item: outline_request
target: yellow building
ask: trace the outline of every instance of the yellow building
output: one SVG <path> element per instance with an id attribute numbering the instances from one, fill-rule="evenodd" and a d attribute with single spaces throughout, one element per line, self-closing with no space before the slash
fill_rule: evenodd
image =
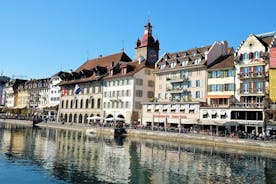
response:
<path id="1" fill-rule="evenodd" d="M 269 96 L 273 103 L 274 102 L 275 104 L 276 100 L 276 69 L 270 69 L 269 72 Z"/>

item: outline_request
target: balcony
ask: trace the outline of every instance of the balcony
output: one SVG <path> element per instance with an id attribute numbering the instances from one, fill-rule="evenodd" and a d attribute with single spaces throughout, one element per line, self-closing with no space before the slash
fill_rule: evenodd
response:
<path id="1" fill-rule="evenodd" d="M 248 73 L 240 73 L 238 74 L 238 78 L 241 80 L 251 79 L 255 79 L 259 78 L 262 79 L 268 77 L 268 72 L 250 72 Z"/>
<path id="2" fill-rule="evenodd" d="M 257 103 L 258 102 L 255 102 L 251 103 L 238 103 L 232 104 L 231 103 L 230 108 L 250 108 L 254 109 L 259 108 L 263 108 L 264 106 L 265 105 L 261 102 Z"/>
<path id="3" fill-rule="evenodd" d="M 167 91 L 170 93 L 183 93 L 188 92 L 188 89 L 185 87 L 186 88 L 182 87 L 176 87 L 172 88 L 167 88 Z"/>
<path id="4" fill-rule="evenodd" d="M 188 81 L 188 77 L 182 77 L 178 78 L 166 78 L 168 82 L 169 81 L 171 83 L 179 83 Z"/>
<path id="5" fill-rule="evenodd" d="M 262 96 L 266 94 L 267 94 L 268 90 L 265 88 L 250 88 L 248 89 L 238 89 L 238 93 L 242 96 Z"/>

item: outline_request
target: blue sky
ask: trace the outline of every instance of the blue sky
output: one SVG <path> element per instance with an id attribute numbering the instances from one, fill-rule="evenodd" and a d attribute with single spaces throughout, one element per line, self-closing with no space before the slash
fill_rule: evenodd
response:
<path id="1" fill-rule="evenodd" d="M 94 58 L 101 54 L 106 55 L 119 52 L 124 46 L 125 52 L 134 59 L 134 48 L 136 39 L 142 36 L 144 26 L 149 18 L 153 26 L 153 35 L 160 40 L 160 56 L 165 52 L 173 52 L 211 44 L 215 41 L 227 40 L 230 46 L 235 48 L 251 33 L 257 34 L 265 32 L 276 31 L 275 9 L 276 1 L 272 0 L 253 1 L 245 0 L 222 0 L 196 1 L 174 0 L 169 1 L 153 0 L 149 1 L 143 0 L 138 1 L 118 0 L 114 1 L 109 0 L 0 0 L 0 73 L 9 76 L 15 75 L 30 78 L 40 78 L 49 77 L 61 70 L 68 71 L 76 68 L 85 62 L 87 58 Z"/>

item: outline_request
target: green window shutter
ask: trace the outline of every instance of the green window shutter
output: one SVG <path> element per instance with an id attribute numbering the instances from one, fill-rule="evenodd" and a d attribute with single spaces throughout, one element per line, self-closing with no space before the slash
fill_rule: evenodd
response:
<path id="1" fill-rule="evenodd" d="M 208 84 L 207 91 L 210 92 L 211 88 L 210 84 L 209 86 Z"/>
<path id="2" fill-rule="evenodd" d="M 212 73 L 208 72 L 208 78 L 211 78 L 211 74 Z"/>

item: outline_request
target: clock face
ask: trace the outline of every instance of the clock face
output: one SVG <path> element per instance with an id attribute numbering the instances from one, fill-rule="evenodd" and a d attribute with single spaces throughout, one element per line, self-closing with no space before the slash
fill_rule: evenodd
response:
<path id="1" fill-rule="evenodd" d="M 148 61 L 154 63 L 157 59 L 157 51 L 152 49 L 150 51 L 149 49 L 148 56 Z"/>

